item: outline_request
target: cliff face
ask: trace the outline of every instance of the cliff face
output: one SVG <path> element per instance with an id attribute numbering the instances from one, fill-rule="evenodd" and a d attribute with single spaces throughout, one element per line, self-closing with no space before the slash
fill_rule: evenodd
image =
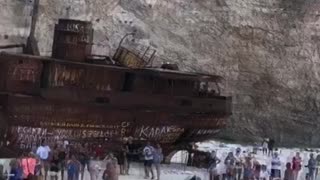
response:
<path id="1" fill-rule="evenodd" d="M 320 145 L 320 136 L 317 136 L 320 120 L 319 112 L 320 106 L 320 74 L 319 54 L 320 50 L 319 13 L 320 2 L 311 0 L 185 0 L 55 0 L 41 0 L 39 21 L 37 27 L 36 36 L 39 41 L 40 50 L 43 55 L 51 55 L 51 49 L 54 25 L 59 18 L 72 18 L 93 21 L 95 30 L 94 39 L 94 54 L 113 54 L 121 38 L 125 34 L 134 30 L 138 32 L 136 38 L 139 42 L 157 49 L 157 54 L 169 61 L 176 62 L 183 70 L 200 71 L 225 76 L 228 93 L 233 96 L 233 115 L 230 119 L 229 127 L 218 136 L 225 138 L 246 141 L 250 141 L 260 137 L 272 137 L 283 145 Z M 28 29 L 30 25 L 30 12 L 32 8 L 32 0 L 0 0 L 0 44 L 6 44 L 16 42 L 24 42 L 28 34 Z"/>

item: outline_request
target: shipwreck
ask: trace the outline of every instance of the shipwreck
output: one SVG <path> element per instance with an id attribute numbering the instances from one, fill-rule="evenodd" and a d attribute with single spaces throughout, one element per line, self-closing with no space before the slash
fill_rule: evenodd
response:
<path id="1" fill-rule="evenodd" d="M 179 71 L 176 65 L 170 64 L 164 64 L 159 67 L 150 66 L 156 55 L 156 50 L 147 49 L 143 52 L 138 53 L 122 45 L 122 39 L 113 57 L 92 55 L 93 28 L 90 22 L 66 19 L 60 19 L 55 28 L 52 52 L 52 57 L 44 57 L 39 55 L 33 30 L 26 45 L 14 45 L 2 46 L 1 49 L 22 47 L 24 51 L 20 54 L 4 52 L 0 53 L 0 147 L 12 150 L 33 149 L 43 137 L 50 143 L 67 140 L 71 143 L 77 143 L 102 144 L 114 149 L 115 144 L 121 144 L 122 140 L 131 137 L 135 143 L 142 143 L 147 140 L 161 143 L 167 156 L 174 150 L 187 148 L 190 143 L 213 138 L 220 129 L 226 126 L 227 119 L 231 114 L 231 97 L 223 96 L 219 85 L 224 80 L 220 76 Z"/>

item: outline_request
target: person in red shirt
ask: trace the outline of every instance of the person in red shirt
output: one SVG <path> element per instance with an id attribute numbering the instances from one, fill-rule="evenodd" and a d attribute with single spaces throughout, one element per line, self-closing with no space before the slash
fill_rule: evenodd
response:
<path id="1" fill-rule="evenodd" d="M 103 149 L 101 144 L 100 144 L 96 147 L 95 152 L 96 158 L 97 156 L 100 160 L 102 158 L 104 154 Z"/>
<path id="2" fill-rule="evenodd" d="M 299 171 L 301 170 L 301 164 L 302 160 L 300 156 L 300 154 L 298 151 L 294 157 L 293 156 L 292 163 L 293 179 L 296 180 L 298 180 Z"/>
<path id="3" fill-rule="evenodd" d="M 35 168 L 37 163 L 36 163 L 37 161 L 30 152 L 29 154 L 25 154 L 23 158 L 21 160 L 21 164 L 23 172 L 23 179 L 28 179 L 28 177 L 36 175 L 35 174 Z"/>

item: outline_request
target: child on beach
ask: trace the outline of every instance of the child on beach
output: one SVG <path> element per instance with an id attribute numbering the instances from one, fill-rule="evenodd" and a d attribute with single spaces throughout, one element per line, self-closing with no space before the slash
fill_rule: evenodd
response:
<path id="1" fill-rule="evenodd" d="M 253 177 L 253 169 L 252 158 L 249 156 L 248 155 L 245 159 L 244 165 L 243 165 L 244 167 L 243 180 L 251 180 Z"/>
<path id="2" fill-rule="evenodd" d="M 269 180 L 270 176 L 270 174 L 267 170 L 267 166 L 265 164 L 261 166 L 261 170 L 259 180 Z"/>
<path id="3" fill-rule="evenodd" d="M 287 163 L 286 166 L 286 168 L 284 176 L 284 180 L 294 180 L 294 175 L 293 171 L 291 167 L 291 163 Z"/>

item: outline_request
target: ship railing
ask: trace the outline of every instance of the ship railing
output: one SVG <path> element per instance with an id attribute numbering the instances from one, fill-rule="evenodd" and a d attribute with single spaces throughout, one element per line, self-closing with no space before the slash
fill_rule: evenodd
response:
<path id="1" fill-rule="evenodd" d="M 156 50 L 151 48 L 150 46 L 147 46 L 140 43 L 136 43 L 134 38 L 136 33 L 137 32 L 131 32 L 133 33 L 128 33 L 124 35 L 124 36 L 120 41 L 118 47 L 114 56 L 113 55 L 113 59 L 120 61 L 119 63 L 125 66 L 133 68 L 142 68 L 146 66 L 151 63 L 152 59 L 153 60 L 156 53 Z M 133 37 L 130 40 L 129 37 Z"/>
<path id="2" fill-rule="evenodd" d="M 133 53 L 138 57 L 147 65 L 148 65 L 154 60 L 156 52 L 156 50 L 151 48 L 150 46 L 146 46 L 141 44 L 135 43 L 129 43 L 131 44 L 126 44 L 121 46 L 121 47 L 125 48 Z"/>

